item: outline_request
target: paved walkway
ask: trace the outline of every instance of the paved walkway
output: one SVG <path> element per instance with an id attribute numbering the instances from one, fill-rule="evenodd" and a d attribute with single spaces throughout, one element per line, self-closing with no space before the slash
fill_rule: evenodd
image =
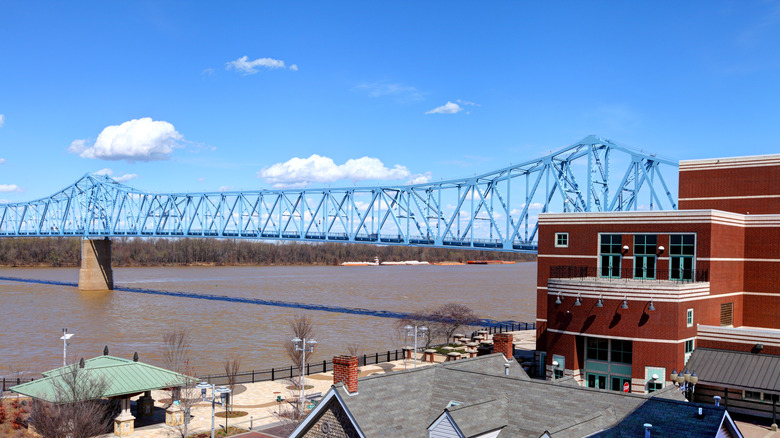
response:
<path id="1" fill-rule="evenodd" d="M 291 380 L 278 380 L 262 382 L 242 384 L 247 390 L 237 393 L 233 398 L 234 410 L 248 412 L 247 416 L 228 419 L 229 425 L 255 430 L 261 427 L 266 427 L 279 422 L 278 413 L 283 403 L 276 403 L 277 395 L 286 400 L 293 400 L 300 395 L 298 391 L 288 388 L 292 386 Z M 135 429 L 133 437 L 144 438 L 165 438 L 177 436 L 174 429 L 164 424 L 164 406 L 157 401 L 170 397 L 169 393 L 162 391 L 152 391 L 152 397 L 156 400 L 154 418 L 157 423 Z M 189 433 L 211 431 L 211 403 L 197 403 L 192 411 Z M 400 360 L 391 362 L 360 367 L 360 377 L 378 373 L 391 372 L 413 368 L 413 360 Z M 323 395 L 329 390 L 333 382 L 332 372 L 314 374 L 306 377 L 306 385 L 314 387 L 306 390 L 306 395 L 319 392 Z M 276 437 L 272 431 L 269 435 L 263 434 L 245 435 L 245 438 Z M 226 419 L 217 417 L 215 421 L 217 428 L 225 424 Z M 429 365 L 418 360 L 418 366 L 425 366 Z M 437 363 L 444 360 L 443 356 L 437 358 Z M 220 407 L 216 406 L 217 413 L 224 410 Z M 113 437 L 113 434 L 105 434 L 104 438 Z"/>

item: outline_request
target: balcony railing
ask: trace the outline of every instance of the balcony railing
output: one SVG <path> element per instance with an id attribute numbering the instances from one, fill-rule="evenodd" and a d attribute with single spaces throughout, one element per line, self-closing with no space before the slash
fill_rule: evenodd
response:
<path id="1" fill-rule="evenodd" d="M 582 278 L 597 278 L 605 280 L 621 280 L 660 281 L 699 282 L 709 282 L 709 274 L 707 269 L 701 269 L 697 270 L 689 269 L 669 269 L 657 270 L 659 269 L 610 268 L 604 267 L 598 268 L 590 266 L 551 266 L 549 278 L 565 279 Z"/>

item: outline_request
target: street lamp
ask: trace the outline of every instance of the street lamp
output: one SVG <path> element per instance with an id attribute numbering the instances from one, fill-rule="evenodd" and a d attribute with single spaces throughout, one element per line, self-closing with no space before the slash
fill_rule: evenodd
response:
<path id="1" fill-rule="evenodd" d="M 68 333 L 68 329 L 67 328 L 63 328 L 63 336 L 59 339 L 63 340 L 63 366 L 66 366 L 66 354 L 68 342 L 67 342 L 73 335 L 72 333 Z"/>
<path id="2" fill-rule="evenodd" d="M 227 399 L 228 395 L 231 391 L 229 388 L 222 386 L 217 389 L 215 384 L 210 384 L 206 382 L 202 382 L 195 386 L 201 390 L 202 401 L 210 401 L 212 404 L 212 415 L 211 438 L 214 438 L 215 434 L 215 405 L 218 404 L 225 406 L 226 412 L 225 414 L 226 418 L 226 423 L 225 427 L 227 432 L 228 421 L 227 408 Z M 212 391 L 210 399 L 206 399 L 207 391 L 210 387 Z M 216 400 L 216 394 L 219 394 L 220 401 Z"/>
<path id="3" fill-rule="evenodd" d="M 696 385 L 698 381 L 698 378 L 695 373 L 690 371 L 686 368 L 682 373 L 678 374 L 675 368 L 670 376 L 672 381 L 680 390 L 689 401 L 692 400 Z"/>
<path id="4" fill-rule="evenodd" d="M 413 336 L 414 340 L 414 369 L 417 365 L 418 338 L 424 337 L 428 329 L 424 326 L 419 327 L 419 334 L 418 331 L 418 327 L 416 324 L 413 328 L 410 324 L 404 327 L 407 331 L 407 337 Z"/>
<path id="5" fill-rule="evenodd" d="M 317 344 L 317 340 L 311 340 L 307 341 L 305 337 L 302 339 L 295 337 L 292 341 L 295 345 L 295 351 L 302 351 L 301 372 L 301 394 L 299 402 L 300 406 L 299 413 L 303 412 L 304 403 L 305 399 L 305 377 L 306 355 L 307 352 L 313 352 L 314 345 Z"/>

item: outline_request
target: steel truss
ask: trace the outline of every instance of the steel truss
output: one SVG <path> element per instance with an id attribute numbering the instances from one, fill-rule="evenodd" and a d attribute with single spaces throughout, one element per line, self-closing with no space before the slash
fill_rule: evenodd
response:
<path id="1" fill-rule="evenodd" d="M 575 144 L 541 158 L 470 178 L 404 186 L 194 193 L 147 193 L 119 183 L 107 176 L 87 174 L 72 185 L 49 197 L 27 202 L 0 205 L 0 236 L 79 236 L 87 238 L 110 237 L 195 237 L 269 239 L 318 242 L 330 241 L 439 247 L 453 247 L 522 252 L 535 252 L 538 214 L 550 211 L 554 204 L 563 212 L 619 211 L 643 209 L 676 209 L 676 203 L 661 172 L 662 165 L 673 168 L 675 178 L 677 163 L 620 146 L 608 140 L 590 136 Z M 646 204 L 640 204 L 640 196 L 646 196 Z M 610 169 L 619 166 L 621 173 Z"/>

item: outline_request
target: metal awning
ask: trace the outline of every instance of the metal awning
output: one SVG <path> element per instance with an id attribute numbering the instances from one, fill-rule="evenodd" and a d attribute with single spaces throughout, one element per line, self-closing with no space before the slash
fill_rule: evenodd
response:
<path id="1" fill-rule="evenodd" d="M 724 387 L 737 388 L 772 393 L 780 393 L 780 356 L 773 355 L 703 348 L 697 348 L 692 353 L 686 366 L 690 370 L 694 371 L 699 378 L 699 383 L 708 384 Z"/>
<path id="2" fill-rule="evenodd" d="M 126 359 L 105 355 L 84 360 L 84 369 L 79 371 L 86 373 L 90 379 L 96 379 L 105 380 L 108 384 L 107 388 L 102 397 L 115 397 L 140 393 L 148 391 L 184 385 L 189 380 L 194 380 L 194 377 L 190 377 L 168 370 L 151 365 Z M 56 401 L 55 391 L 58 384 L 64 382 L 63 375 L 71 370 L 70 365 L 42 373 L 45 377 L 9 388 L 13 392 L 48 401 Z"/>

